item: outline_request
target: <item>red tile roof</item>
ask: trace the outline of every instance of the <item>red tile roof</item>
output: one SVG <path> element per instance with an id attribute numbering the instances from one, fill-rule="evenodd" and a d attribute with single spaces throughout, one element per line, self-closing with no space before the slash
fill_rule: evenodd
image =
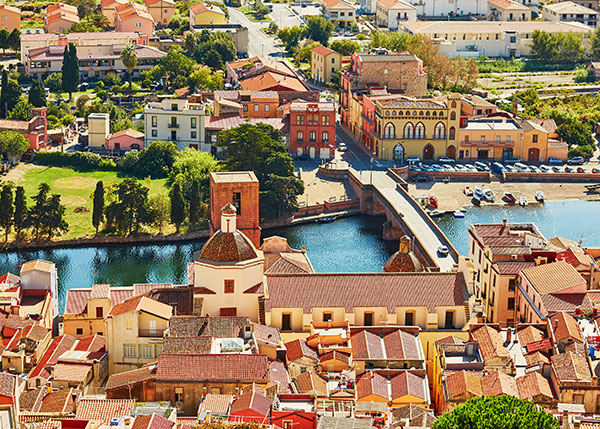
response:
<path id="1" fill-rule="evenodd" d="M 564 312 L 560 312 L 551 316 L 550 317 L 550 322 L 552 326 L 556 340 L 560 342 L 571 340 L 583 343 L 583 337 L 579 326 L 575 318 L 571 315 Z"/>
<path id="2" fill-rule="evenodd" d="M 423 358 L 419 353 L 418 336 L 403 330 L 399 329 L 384 335 L 377 334 L 366 329 L 351 336 L 352 354 L 354 359 L 374 360 L 376 359 L 399 360 L 418 360 Z"/>
<path id="3" fill-rule="evenodd" d="M 394 400 L 409 395 L 422 399 L 424 402 L 427 398 L 427 393 L 425 389 L 430 387 L 425 387 L 425 382 L 424 378 L 409 371 L 401 371 L 399 374 L 391 378 L 391 388 L 392 400 Z"/>
<path id="4" fill-rule="evenodd" d="M 311 49 L 311 52 L 315 52 L 317 54 L 322 56 L 326 56 L 331 54 L 333 53 L 337 53 L 337 52 L 333 50 L 322 45 L 318 45 Z"/>
<path id="5" fill-rule="evenodd" d="M 277 386 L 277 391 L 279 392 L 286 393 L 290 391 L 290 383 L 289 374 L 286 369 L 284 363 L 280 361 L 269 361 L 269 377 L 271 386 Z"/>
<path id="6" fill-rule="evenodd" d="M 129 385 L 156 378 L 157 367 L 156 364 L 150 365 L 137 369 L 111 375 L 108 380 L 105 389 L 112 389 Z"/>
<path id="7" fill-rule="evenodd" d="M 105 351 L 106 347 L 106 337 L 98 335 L 94 335 L 86 337 L 80 339 L 74 349 L 75 351 L 98 352 Z"/>
<path id="8" fill-rule="evenodd" d="M 573 266 L 564 261 L 559 261 L 527 268 L 522 271 L 522 274 L 535 289 L 540 294 L 552 293 L 575 287 L 580 286 L 585 290 L 586 283 L 585 279 L 581 276 Z"/>
<path id="9" fill-rule="evenodd" d="M 204 398 L 200 404 L 198 411 L 199 415 L 202 412 L 207 412 L 213 414 L 229 415 L 230 406 L 233 400 L 234 396 L 226 394 L 216 394 L 208 393 Z"/>
<path id="10" fill-rule="evenodd" d="M 65 314 L 81 314 L 87 312 L 87 301 L 91 296 L 92 288 L 83 288 L 81 289 L 76 288 L 67 290 L 65 309 Z M 133 296 L 133 292 L 131 288 L 110 288 L 110 298 L 113 306 L 121 303 L 125 300 Z"/>
<path id="11" fill-rule="evenodd" d="M 250 411 L 252 411 L 261 416 L 267 416 L 270 410 L 272 404 L 271 400 L 254 390 L 252 390 L 247 393 L 245 393 L 236 398 L 231 405 L 230 411 L 230 415 L 234 415 Z"/>
<path id="12" fill-rule="evenodd" d="M 269 379 L 269 368 L 267 356 L 261 355 L 232 354 L 208 355 L 179 354 L 160 354 L 158 359 L 157 382 L 177 381 L 200 382 L 204 381 L 247 382 L 267 383 Z"/>
<path id="13" fill-rule="evenodd" d="M 496 371 L 481 378 L 483 395 L 490 396 L 502 395 L 504 394 L 512 396 L 519 397 L 519 394 L 516 381 L 513 377 L 500 371 Z"/>
<path id="14" fill-rule="evenodd" d="M 298 393 L 316 394 L 318 396 L 327 396 L 327 383 L 323 377 L 316 373 L 308 371 L 310 372 L 305 372 L 297 376 L 294 380 L 294 384 Z"/>
<path id="15" fill-rule="evenodd" d="M 358 400 L 366 397 L 372 395 L 378 396 L 387 400 L 389 399 L 388 390 L 388 386 L 387 379 L 381 375 L 373 371 L 369 371 L 358 377 L 356 384 L 356 396 Z"/>
<path id="16" fill-rule="evenodd" d="M 15 284 L 20 283 L 20 277 L 11 273 L 7 273 L 1 276 L 0 277 L 0 283 L 3 284 Z"/>
<path id="17" fill-rule="evenodd" d="M 301 339 L 297 339 L 290 342 L 285 343 L 287 361 L 291 362 L 304 357 L 316 361 L 318 360 L 318 356 L 315 350 L 308 346 L 305 340 Z"/>
<path id="18" fill-rule="evenodd" d="M 571 383 L 576 382 L 591 383 L 593 379 L 591 371 L 586 358 L 578 354 L 569 351 L 564 353 L 552 356 L 551 363 L 557 379 L 561 383 Z"/>
<path id="19" fill-rule="evenodd" d="M 510 354 L 508 350 L 504 345 L 504 341 L 500 333 L 492 327 L 488 325 L 484 325 L 477 328 L 471 332 L 471 334 L 474 340 L 479 343 L 480 353 L 484 362 L 491 358 L 501 357 L 510 358 Z"/>
<path id="20" fill-rule="evenodd" d="M 470 396 L 482 396 L 482 387 L 480 377 L 480 375 L 471 371 L 465 371 L 463 370 L 447 375 L 446 380 L 446 388 L 448 399 L 452 400 L 466 394 Z"/>
<path id="21" fill-rule="evenodd" d="M 149 415 L 141 416 L 136 417 L 130 429 L 172 429 L 175 425 L 175 423 L 161 416 L 154 414 Z"/>
<path id="22" fill-rule="evenodd" d="M 56 337 L 52 340 L 46 351 L 42 356 L 36 367 L 32 371 L 29 375 L 30 379 L 40 376 L 45 368 L 55 365 L 61 355 L 72 348 L 77 341 L 76 338 L 69 335 L 61 335 L 63 336 Z"/>
<path id="23" fill-rule="evenodd" d="M 144 296 L 139 296 L 123 302 L 113 307 L 107 316 L 108 317 L 112 317 L 133 311 L 141 311 L 149 313 L 165 319 L 171 318 L 173 308 L 170 306 L 151 299 Z"/>
<path id="24" fill-rule="evenodd" d="M 464 276 L 460 273 L 347 273 L 342 274 L 270 274 L 266 275 L 269 298 L 266 302 L 266 309 L 302 307 L 305 314 L 311 312 L 313 307 L 342 307 L 349 313 L 356 307 L 387 307 L 389 313 L 395 313 L 397 306 L 414 307 L 427 307 L 429 312 L 434 312 L 438 306 L 463 306 L 468 297 Z"/>
<path id="25" fill-rule="evenodd" d="M 77 403 L 76 417 L 77 419 L 101 421 L 108 424 L 112 418 L 118 417 L 129 416 L 135 403 L 135 400 L 119 399 L 82 399 Z"/>
<path id="26" fill-rule="evenodd" d="M 77 391 L 66 388 L 67 389 L 58 390 L 48 394 L 44 397 L 38 412 L 43 413 L 66 414 L 74 412 L 75 408 L 75 404 L 72 397 L 73 392 L 77 395 Z"/>
<path id="27" fill-rule="evenodd" d="M 548 379 L 544 378 L 539 372 L 532 372 L 516 379 L 520 398 L 526 400 L 538 399 L 542 396 L 550 399 L 554 399 L 554 395 Z"/>

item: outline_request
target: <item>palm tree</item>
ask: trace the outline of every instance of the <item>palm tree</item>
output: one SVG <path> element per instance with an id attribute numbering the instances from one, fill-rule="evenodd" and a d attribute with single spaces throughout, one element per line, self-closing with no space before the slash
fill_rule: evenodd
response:
<path id="1" fill-rule="evenodd" d="M 131 94 L 132 86 L 132 73 L 133 69 L 137 66 L 138 62 L 137 55 L 137 47 L 135 43 L 129 42 L 123 49 L 121 53 L 121 59 L 124 65 L 127 69 L 129 74 L 129 91 Z"/>
<path id="2" fill-rule="evenodd" d="M 97 27 L 102 29 L 105 30 L 111 25 L 108 19 L 105 15 L 97 13 L 90 15 L 89 19 L 88 17 L 90 23 Z"/>

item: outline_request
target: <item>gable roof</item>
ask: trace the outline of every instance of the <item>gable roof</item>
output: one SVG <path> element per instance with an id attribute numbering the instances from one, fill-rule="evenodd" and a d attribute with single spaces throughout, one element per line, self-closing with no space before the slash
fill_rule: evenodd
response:
<path id="1" fill-rule="evenodd" d="M 168 354 L 164 353 L 159 355 L 158 361 L 157 382 L 180 381 L 229 381 L 265 383 L 269 381 L 269 369 L 268 360 L 265 355 L 237 354 L 216 354 L 212 355 L 184 354 Z"/>
<path id="2" fill-rule="evenodd" d="M 86 312 L 87 310 L 88 299 L 91 299 L 94 287 L 90 288 L 74 288 L 67 290 L 65 308 L 64 314 L 81 314 Z M 112 287 L 109 290 L 110 299 L 113 306 L 117 305 L 130 298 L 134 295 L 132 288 Z M 100 294 L 99 290 L 97 289 L 97 294 Z"/>
<path id="3" fill-rule="evenodd" d="M 215 13 L 222 15 L 226 15 L 225 14 L 221 8 L 210 4 L 201 3 L 197 3 L 190 6 L 190 10 L 193 14 L 197 14 L 209 11 Z"/>
<path id="4" fill-rule="evenodd" d="M 498 331 L 489 325 L 483 325 L 470 332 L 475 341 L 479 343 L 479 348 L 483 361 L 497 357 L 505 357 L 510 358 L 510 354 L 508 350 L 504 345 L 504 340 Z"/>
<path id="5" fill-rule="evenodd" d="M 108 424 L 112 418 L 130 415 L 134 405 L 134 400 L 122 399 L 82 399 L 77 403 L 76 417 L 77 419 L 101 421 Z"/>
<path id="6" fill-rule="evenodd" d="M 554 400 L 554 395 L 549 381 L 538 372 L 534 371 L 516 379 L 520 398 L 524 400 L 531 400 L 541 395 Z"/>
<path id="7" fill-rule="evenodd" d="M 501 395 L 505 394 L 510 396 L 519 397 L 519 393 L 517 384 L 514 378 L 501 371 L 496 371 L 481 378 L 482 388 L 483 395 L 489 396 L 494 395 Z"/>
<path id="8" fill-rule="evenodd" d="M 373 395 L 378 396 L 387 400 L 389 399 L 387 379 L 378 373 L 369 370 L 357 378 L 356 385 L 356 396 L 359 400 L 368 396 Z"/>
<path id="9" fill-rule="evenodd" d="M 483 393 L 480 375 L 471 371 L 462 370 L 451 374 L 447 375 L 445 385 L 448 399 L 451 400 L 466 394 L 473 396 L 481 396 Z"/>
<path id="10" fill-rule="evenodd" d="M 107 383 L 104 389 L 112 389 L 135 384 L 147 380 L 156 379 L 157 364 L 153 364 L 141 368 L 110 375 Z"/>
<path id="11" fill-rule="evenodd" d="M 529 344 L 540 341 L 544 339 L 544 334 L 541 330 L 536 327 L 532 326 L 528 326 L 519 330 L 517 333 L 518 338 L 521 345 L 526 347 Z"/>
<path id="12" fill-rule="evenodd" d="M 401 0 L 377 0 L 377 3 L 386 9 L 394 9 L 411 10 L 415 10 L 418 9 L 414 6 L 408 3 Z"/>
<path id="13" fill-rule="evenodd" d="M 106 317 L 112 317 L 133 311 L 145 312 L 159 317 L 165 319 L 169 319 L 172 314 L 172 307 L 151 299 L 144 296 L 139 296 L 123 302 L 120 304 L 114 306 Z"/>
<path id="14" fill-rule="evenodd" d="M 427 307 L 429 312 L 434 312 L 437 306 L 463 306 L 467 298 L 466 284 L 462 273 L 368 273 L 318 274 L 266 274 L 266 280 L 269 293 L 265 303 L 267 311 L 276 308 L 302 307 L 305 314 L 311 312 L 313 307 L 341 307 L 351 313 L 355 307 L 386 307 L 390 313 L 395 313 L 397 306 L 416 307 Z"/>
<path id="15" fill-rule="evenodd" d="M 303 357 L 306 357 L 317 362 L 318 356 L 315 350 L 308 346 L 304 339 L 297 339 L 290 342 L 285 343 L 287 361 L 292 362 Z"/>
<path id="16" fill-rule="evenodd" d="M 282 87 L 294 91 L 307 91 L 308 89 L 306 85 L 301 80 L 296 77 L 291 76 L 272 71 L 268 71 L 240 80 L 239 83 L 243 89 L 254 91 L 274 90 L 278 87 Z"/>
<path id="17" fill-rule="evenodd" d="M 397 329 L 392 332 L 382 335 L 366 329 L 356 334 L 352 335 L 351 339 L 352 353 L 353 359 L 366 360 L 381 359 L 388 360 L 399 359 L 414 360 L 423 359 L 419 352 L 418 339 L 416 335 L 408 332 L 401 329 Z"/>
<path id="18" fill-rule="evenodd" d="M 558 342 L 562 341 L 573 340 L 582 343 L 584 342 L 581 330 L 575 318 L 571 315 L 564 312 L 560 312 L 550 316 L 550 322 L 553 328 L 555 337 Z"/>
<path id="19" fill-rule="evenodd" d="M 322 45 L 317 45 L 311 49 L 311 52 L 313 52 L 317 54 L 322 56 L 326 56 L 337 52 L 333 50 Z M 338 55 L 340 55 L 339 52 Z"/>
<path id="20" fill-rule="evenodd" d="M 577 271 L 572 265 L 564 261 L 559 261 L 528 268 L 522 270 L 522 274 L 536 290 L 540 294 L 544 294 L 556 292 L 573 287 L 583 285 L 585 288 L 586 281 Z"/>
<path id="21" fill-rule="evenodd" d="M 424 378 L 409 371 L 402 371 L 397 375 L 393 376 L 390 381 L 391 389 L 391 399 L 394 400 L 409 395 L 419 398 L 425 401 L 428 395 L 426 390 Z"/>
<path id="22" fill-rule="evenodd" d="M 552 356 L 551 360 L 551 364 L 559 383 L 565 383 L 582 382 L 591 383 L 593 379 L 592 374 L 587 359 L 583 356 L 568 351 L 564 353 Z"/>
<path id="23" fill-rule="evenodd" d="M 198 411 L 198 415 L 202 412 L 207 412 L 211 414 L 215 414 L 228 415 L 229 413 L 230 406 L 234 398 L 234 395 L 224 394 L 218 394 L 208 393 L 201 402 Z"/>
<path id="24" fill-rule="evenodd" d="M 147 415 L 141 416 L 136 417 L 130 429 L 170 429 L 174 427 L 175 423 L 163 417 L 156 414 L 151 414 Z"/>
<path id="25" fill-rule="evenodd" d="M 144 133 L 142 133 L 136 130 L 129 128 L 127 128 L 127 129 L 116 132 L 109 135 L 108 137 L 109 141 L 111 139 L 119 138 L 124 136 L 128 136 L 137 139 L 143 139 L 144 137 Z"/>
<path id="26" fill-rule="evenodd" d="M 318 396 L 327 396 L 327 384 L 326 380 L 322 378 L 319 374 L 309 371 L 301 374 L 296 377 L 293 381 L 295 386 L 298 393 L 310 393 L 315 394 Z"/>
<path id="27" fill-rule="evenodd" d="M 241 395 L 232 402 L 230 410 L 230 415 L 238 414 L 250 410 L 262 416 L 267 416 L 270 410 L 272 403 L 272 401 L 258 392 L 254 389 L 251 389 L 250 391 Z"/>

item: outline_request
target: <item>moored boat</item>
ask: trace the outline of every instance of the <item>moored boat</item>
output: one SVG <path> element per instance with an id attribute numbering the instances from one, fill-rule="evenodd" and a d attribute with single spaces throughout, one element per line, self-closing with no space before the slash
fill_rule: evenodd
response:
<path id="1" fill-rule="evenodd" d="M 514 195 L 512 193 L 508 192 L 504 192 L 503 199 L 505 201 L 510 204 L 512 204 L 516 203 L 516 199 Z"/>
<path id="2" fill-rule="evenodd" d="M 545 198 L 545 196 L 543 192 L 541 191 L 537 191 L 535 197 L 538 202 L 544 202 Z"/>
<path id="3" fill-rule="evenodd" d="M 437 199 L 433 196 L 430 195 L 428 198 L 428 202 L 430 206 L 437 209 L 438 207 L 438 203 Z"/>
<path id="4" fill-rule="evenodd" d="M 494 201 L 495 196 L 494 192 L 490 189 L 485 189 L 483 192 L 484 196 L 487 201 L 492 202 Z"/>
<path id="5" fill-rule="evenodd" d="M 474 192 L 472 188 L 468 186 L 464 186 L 466 187 L 463 189 L 464 194 L 467 196 L 473 196 Z"/>
<path id="6" fill-rule="evenodd" d="M 465 217 L 465 213 L 459 210 L 455 210 L 457 211 L 454 211 L 454 217 L 457 218 L 463 218 Z"/>
<path id="7" fill-rule="evenodd" d="M 528 200 L 526 196 L 521 196 L 520 199 L 519 204 L 522 206 L 527 206 L 528 204 Z"/>

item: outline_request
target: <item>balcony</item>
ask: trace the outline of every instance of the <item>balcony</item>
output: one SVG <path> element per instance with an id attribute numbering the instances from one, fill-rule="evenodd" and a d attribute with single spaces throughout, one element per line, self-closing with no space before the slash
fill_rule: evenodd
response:
<path id="1" fill-rule="evenodd" d="M 494 140 L 492 141 L 482 141 L 461 141 L 460 144 L 461 146 L 476 147 L 495 147 L 514 148 L 514 141 L 509 141 L 499 142 Z"/>
<path id="2" fill-rule="evenodd" d="M 162 338 L 163 336 L 163 331 L 162 331 L 155 329 L 138 329 L 138 337 L 153 338 Z"/>
<path id="3" fill-rule="evenodd" d="M 168 126 L 168 128 L 179 128 L 179 124 L 175 123 L 169 123 Z"/>

